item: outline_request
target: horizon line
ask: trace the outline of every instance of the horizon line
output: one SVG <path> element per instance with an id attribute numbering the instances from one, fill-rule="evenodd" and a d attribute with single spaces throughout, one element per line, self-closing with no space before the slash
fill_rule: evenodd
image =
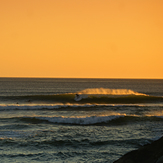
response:
<path id="1" fill-rule="evenodd" d="M 153 78 L 147 77 L 143 78 L 139 77 L 122 77 L 124 78 L 120 77 L 52 77 L 38 76 L 22 76 L 24 77 L 20 76 L 15 76 L 7 77 L 9 76 L 5 77 L 0 77 L 1 78 L 52 78 L 56 79 L 54 78 L 59 79 L 163 79 L 163 78 Z"/>

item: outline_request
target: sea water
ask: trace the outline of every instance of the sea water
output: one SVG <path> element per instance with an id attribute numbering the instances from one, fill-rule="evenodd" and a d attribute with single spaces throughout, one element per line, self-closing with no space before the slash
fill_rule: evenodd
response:
<path id="1" fill-rule="evenodd" d="M 68 79 L 46 78 L 0 78 L 0 162 L 45 162 L 68 163 L 77 162 L 102 163 L 104 162 L 111 163 L 129 151 L 136 149 L 161 137 L 163 133 L 163 80 L 123 79 Z M 77 95 L 81 98 L 79 100 L 75 99 Z"/>

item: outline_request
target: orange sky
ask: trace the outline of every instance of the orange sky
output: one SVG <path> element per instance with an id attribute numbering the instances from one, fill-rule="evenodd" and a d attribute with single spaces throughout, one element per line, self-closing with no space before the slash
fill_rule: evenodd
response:
<path id="1" fill-rule="evenodd" d="M 163 78 L 163 0 L 0 0 L 0 77 L 75 77 L 98 78 Z"/>

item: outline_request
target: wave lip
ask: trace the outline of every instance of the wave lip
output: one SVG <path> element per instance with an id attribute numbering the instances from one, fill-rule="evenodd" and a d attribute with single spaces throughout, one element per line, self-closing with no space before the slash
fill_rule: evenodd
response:
<path id="1" fill-rule="evenodd" d="M 37 124 L 38 123 L 47 123 L 62 124 L 81 125 L 95 125 L 120 124 L 120 125 L 132 122 L 147 121 L 161 121 L 163 120 L 163 116 L 153 115 L 143 114 L 145 115 L 132 114 L 128 115 L 124 113 L 119 113 L 115 112 L 109 114 L 99 115 L 99 116 L 95 114 L 96 115 L 86 116 L 46 116 L 35 115 L 31 116 L 17 116 L 5 118 L 6 120 L 8 119 L 9 121 L 13 119 L 15 119 L 19 121 L 23 121 L 24 122 Z"/>
<path id="2" fill-rule="evenodd" d="M 129 89 L 111 89 L 99 88 L 96 88 L 92 89 L 87 89 L 77 92 L 79 94 L 84 94 L 99 95 L 141 95 L 148 96 L 148 95 L 141 93 L 139 93 Z"/>
<path id="3" fill-rule="evenodd" d="M 65 104 L 63 105 L 70 104 L 121 104 L 146 103 L 150 103 L 163 102 L 163 97 L 156 96 L 152 96 L 145 94 L 136 92 L 132 90 L 124 89 L 109 89 L 99 88 L 95 88 L 93 89 L 87 89 L 74 93 L 57 94 L 51 95 L 41 95 L 21 96 L 16 96 L 0 97 L 3 102 L 4 100 L 7 104 L 8 102 L 8 101 L 13 104 L 13 103 L 18 104 L 28 104 L 26 105 L 35 104 L 56 104 L 54 105 L 61 104 Z"/>
<path id="4" fill-rule="evenodd" d="M 105 123 L 114 119 L 115 119 L 126 116 L 126 114 L 119 114 L 115 115 L 103 116 L 98 116 L 82 117 L 63 117 L 65 116 L 59 117 L 34 117 L 41 120 L 45 120 L 53 123 L 64 124 L 70 124 L 85 125 L 90 125 L 94 124 Z"/>
<path id="5" fill-rule="evenodd" d="M 143 115 L 145 116 L 133 115 L 129 115 L 117 113 L 118 114 L 98 116 L 81 117 L 69 117 L 61 116 L 57 117 L 43 116 L 23 117 L 19 117 L 19 119 L 26 122 L 35 123 L 42 123 L 47 122 L 45 123 L 63 124 L 80 125 L 100 125 L 112 123 L 113 124 L 124 124 L 137 121 L 162 121 L 163 117 L 160 116 L 160 117 L 153 115 L 154 116 L 149 116 Z"/>
<path id="6" fill-rule="evenodd" d="M 74 100 L 79 101 L 92 103 L 96 103 L 101 104 L 101 103 L 106 104 L 112 103 L 113 104 L 122 104 L 145 103 L 162 102 L 163 102 L 163 97 L 155 96 L 149 96 L 149 95 L 137 92 L 134 91 L 129 89 L 109 89 L 99 88 L 95 88 L 93 89 L 86 89 L 79 92 L 77 92 L 77 95 Z"/>

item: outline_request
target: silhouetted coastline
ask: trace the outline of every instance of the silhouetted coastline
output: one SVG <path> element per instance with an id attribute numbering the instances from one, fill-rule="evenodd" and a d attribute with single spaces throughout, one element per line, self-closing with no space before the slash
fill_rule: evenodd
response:
<path id="1" fill-rule="evenodd" d="M 161 137 L 161 138 L 155 141 L 150 144 L 146 145 L 142 147 L 137 150 L 132 151 L 126 154 L 116 161 L 113 163 L 163 163 L 163 137 Z"/>

